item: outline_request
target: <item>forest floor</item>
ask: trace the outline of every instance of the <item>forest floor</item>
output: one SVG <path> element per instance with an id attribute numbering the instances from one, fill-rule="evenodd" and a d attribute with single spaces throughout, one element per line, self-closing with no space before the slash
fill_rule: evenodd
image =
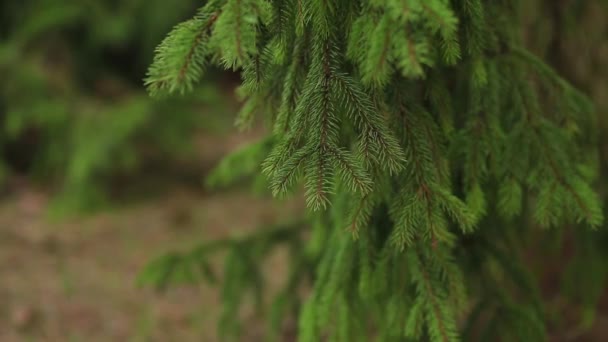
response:
<path id="1" fill-rule="evenodd" d="M 177 181 L 162 194 L 128 206 L 69 221 L 50 223 L 45 214 L 48 200 L 44 194 L 26 186 L 11 198 L 4 200 L 0 206 L 0 342 L 41 341 L 60 342 L 157 341 L 161 342 L 216 341 L 216 320 L 220 310 L 217 290 L 208 286 L 172 288 L 164 293 L 137 287 L 135 280 L 139 271 L 148 261 L 164 252 L 186 250 L 200 242 L 241 233 L 266 225 L 280 222 L 301 209 L 300 203 L 280 203 L 272 199 L 256 197 L 243 190 L 210 192 Z M 253 134 L 246 135 L 202 138 L 200 158 L 202 169 L 207 169 L 225 153 L 246 140 L 254 138 Z M 247 341 L 261 341 L 260 332 L 247 331 Z M 278 260 L 271 260 L 273 272 L 279 272 L 283 264 Z"/>
<path id="2" fill-rule="evenodd" d="M 0 342 L 42 341 L 59 342 L 157 341 L 162 342 L 216 341 L 216 320 L 220 311 L 217 290 L 206 285 L 171 288 L 166 294 L 136 287 L 135 280 L 139 270 L 151 259 L 168 251 L 187 250 L 200 242 L 246 232 L 259 227 L 281 221 L 302 210 L 302 204 L 296 201 L 280 203 L 271 199 L 255 197 L 244 190 L 210 192 L 178 181 L 160 195 L 123 207 L 82 218 L 50 224 L 45 214 L 48 200 L 44 194 L 27 186 L 0 205 Z M 201 139 L 200 163 L 203 169 L 208 169 L 226 152 L 257 136 L 255 132 L 247 135 L 209 136 Z M 572 341 L 608 341 L 608 316 L 599 316 L 592 334 L 568 339 Z M 263 326 L 252 324 L 242 341 L 250 342 L 262 341 Z M 269 269 L 280 275 L 285 266 L 279 257 L 273 257 Z M 556 337 L 553 341 L 567 341 Z"/>

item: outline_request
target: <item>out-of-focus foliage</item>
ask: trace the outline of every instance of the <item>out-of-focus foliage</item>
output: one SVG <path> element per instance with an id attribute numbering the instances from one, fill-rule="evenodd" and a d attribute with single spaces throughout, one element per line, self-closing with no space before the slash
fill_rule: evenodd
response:
<path id="1" fill-rule="evenodd" d="M 543 11 L 544 6 L 553 4 L 553 0 L 541 0 L 525 2 L 527 16 L 523 19 L 527 26 L 526 30 L 528 43 L 536 53 L 545 57 L 563 75 L 578 88 L 583 90 L 592 97 L 598 114 L 599 135 L 594 135 L 592 141 L 599 142 L 600 152 L 592 156 L 599 165 L 594 172 L 599 172 L 597 186 L 604 204 L 605 217 L 608 212 L 608 126 L 608 0 L 589 1 L 561 0 L 559 6 L 549 13 Z M 562 290 L 569 303 L 578 303 L 580 311 L 577 332 L 581 332 L 593 325 L 599 303 L 605 291 L 608 278 L 608 233 L 606 222 L 600 232 L 555 233 L 556 237 L 544 253 L 550 253 L 551 249 L 558 252 L 565 250 L 574 256 L 561 268 Z M 556 325 L 561 325 L 560 317 L 555 317 Z M 547 14 L 542 16 L 538 13 Z"/>
<path id="2" fill-rule="evenodd" d="M 88 1 L 78 0 L 25 0 L 0 3 L 0 127 L 0 182 L 5 183 L 8 174 L 22 173 L 41 183 L 55 187 L 58 198 L 55 208 L 61 211 L 87 208 L 101 204 L 105 196 L 104 186 L 117 174 L 132 175 L 147 161 L 187 157 L 192 150 L 192 137 L 209 119 L 204 107 L 220 111 L 223 103 L 216 87 L 201 87 L 184 97 L 152 101 L 142 89 L 141 81 L 152 58 L 153 48 L 168 30 L 200 3 L 192 0 L 163 1 L 159 0 Z"/>

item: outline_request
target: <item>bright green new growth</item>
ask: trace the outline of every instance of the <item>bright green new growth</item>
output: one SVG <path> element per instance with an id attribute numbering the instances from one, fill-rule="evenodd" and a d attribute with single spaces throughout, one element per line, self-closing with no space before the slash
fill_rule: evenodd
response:
<path id="1" fill-rule="evenodd" d="M 304 248 L 300 229 L 289 230 L 290 268 L 286 286 L 272 307 L 270 319 L 275 332 L 280 331 L 290 312 L 298 317 L 298 341 L 394 341 L 413 340 L 450 341 L 499 335 L 507 340 L 544 341 L 546 318 L 536 282 L 521 262 L 518 249 L 535 226 L 554 227 L 579 223 L 598 228 L 603 220 L 599 199 L 590 186 L 595 177 L 592 134 L 594 119 L 589 101 L 522 46 L 518 33 L 518 7 L 515 2 L 470 0 L 274 0 L 211 0 L 192 21 L 177 26 L 159 48 L 146 82 L 153 95 L 187 92 L 201 76 L 203 65 L 210 62 L 242 70 L 243 84 L 239 91 L 247 100 L 236 122 L 246 127 L 257 112 L 265 115 L 274 125 L 272 137 L 229 157 L 209 179 L 209 185 L 222 186 L 261 170 L 268 178 L 272 194 L 282 196 L 303 183 L 313 228 Z M 230 321 L 248 286 L 258 284 L 261 254 L 229 258 L 225 269 L 227 314 L 221 322 Z M 163 285 L 168 281 L 159 275 L 168 268 L 152 264 L 141 280 Z M 250 238 L 266 248 L 285 241 L 284 235 L 262 234 Z M 312 290 L 303 304 L 295 293 L 310 281 Z M 224 244 L 233 254 L 245 250 L 242 240 Z M 187 254 L 180 258 L 197 266 L 207 259 Z M 221 331 L 228 335 L 239 329 L 223 325 Z M 247 171 L 233 167 L 242 160 Z"/>

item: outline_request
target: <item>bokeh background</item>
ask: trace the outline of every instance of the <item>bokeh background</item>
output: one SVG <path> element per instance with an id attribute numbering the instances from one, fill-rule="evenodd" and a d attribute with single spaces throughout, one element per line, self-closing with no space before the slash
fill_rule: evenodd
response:
<path id="1" fill-rule="evenodd" d="M 186 250 L 203 241 L 240 234 L 273 223 L 301 208 L 299 204 L 279 203 L 244 186 L 220 191 L 205 187 L 205 177 L 224 154 L 263 135 L 263 125 L 256 124 L 246 132 L 238 132 L 232 124 L 240 105 L 233 92 L 240 79 L 238 74 L 212 69 L 193 94 L 152 101 L 142 85 L 146 70 L 153 57 L 155 47 L 175 24 L 192 16 L 202 1 L 184 0 L 8 0 L 0 2 L 0 341 L 214 341 L 219 308 L 217 291 L 205 286 L 178 286 L 162 294 L 136 284 L 137 275 L 152 258 L 173 250 Z M 248 333 L 254 340 L 256 331 Z"/>
<path id="2" fill-rule="evenodd" d="M 216 341 L 215 326 L 219 308 L 217 291 L 207 285 L 179 286 L 163 293 L 136 286 L 137 274 L 151 258 L 172 250 L 187 249 L 202 241 L 247 233 L 304 212 L 300 200 L 278 202 L 246 185 L 220 190 L 206 188 L 205 177 L 223 155 L 265 134 L 262 122 L 245 132 L 238 132 L 232 124 L 240 103 L 233 93 L 240 80 L 238 74 L 212 69 L 191 95 L 152 101 L 141 84 L 156 46 L 174 25 L 191 16 L 202 3 L 198 0 L 6 0 L 0 2 L 0 341 Z M 538 55 L 545 56 L 559 72 L 594 99 L 600 117 L 602 177 L 598 190 L 607 198 L 608 158 L 608 36 L 608 15 L 592 2 L 562 1 L 577 9 L 566 14 L 541 12 L 543 0 L 529 1 L 523 32 L 529 47 Z M 608 340 L 608 298 L 602 302 L 594 329 L 587 336 L 591 342 Z M 275 275 L 285 268 L 279 254 L 271 259 L 268 269 Z M 248 341 L 261 340 L 261 325 L 252 324 L 246 336 Z"/>

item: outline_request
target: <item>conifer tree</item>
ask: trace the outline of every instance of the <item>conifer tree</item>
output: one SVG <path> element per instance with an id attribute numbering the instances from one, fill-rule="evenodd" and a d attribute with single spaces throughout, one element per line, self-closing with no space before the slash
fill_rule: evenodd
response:
<path id="1" fill-rule="evenodd" d="M 306 218 L 245 237 L 207 243 L 190 252 L 167 255 L 153 262 L 142 274 L 141 281 L 162 286 L 172 281 L 196 281 L 201 275 L 214 280 L 207 258 L 219 249 L 228 249 L 223 278 L 224 313 L 219 327 L 227 338 L 239 332 L 236 314 L 248 293 L 261 305 L 263 292 L 260 264 L 275 245 L 286 244 L 290 249 L 290 271 L 284 288 L 276 297 L 267 318 L 276 334 L 291 315 L 298 318 L 297 341 L 421 341 L 493 340 L 518 341 L 544 341 L 551 319 L 538 280 L 524 259 L 536 233 L 559 239 L 558 232 L 569 231 L 591 245 L 592 229 L 602 226 L 603 212 L 593 185 L 597 181 L 596 116 L 591 101 L 557 74 L 544 60 L 525 48 L 522 35 L 524 2 L 468 0 L 211 0 L 190 20 L 178 25 L 159 46 L 145 83 L 154 97 L 191 91 L 209 63 L 240 71 L 244 80 L 238 91 L 245 100 L 236 122 L 246 128 L 257 114 L 273 124 L 271 135 L 228 156 L 208 179 L 211 186 L 224 186 L 248 176 L 265 175 L 272 194 L 284 197 L 302 184 L 309 209 Z M 597 276 L 606 259 L 596 254 Z M 602 289 L 603 279 L 591 281 Z M 310 290 L 299 298 L 302 288 Z"/>

